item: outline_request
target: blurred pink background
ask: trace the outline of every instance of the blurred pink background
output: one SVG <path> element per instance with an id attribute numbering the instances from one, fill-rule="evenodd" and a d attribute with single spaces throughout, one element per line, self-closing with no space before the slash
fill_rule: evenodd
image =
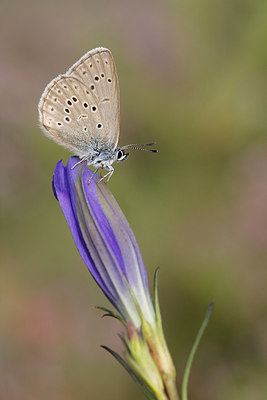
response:
<path id="1" fill-rule="evenodd" d="M 266 48 L 267 1 L 234 0 L 168 1 L 63 1 L 3 0 L 0 4 L 0 149 L 1 243 L 0 292 L 0 399 L 18 400 L 125 399 L 143 398 L 141 393 L 117 362 L 99 346 L 105 344 L 120 352 L 122 348 L 117 334 L 123 330 L 119 323 L 110 319 L 103 319 L 94 305 L 108 305 L 80 259 L 59 206 L 52 195 L 51 182 L 54 167 L 59 159 L 67 160 L 70 154 L 45 137 L 38 126 L 37 104 L 46 84 L 57 75 L 64 72 L 88 50 L 99 46 L 110 47 L 116 62 L 121 90 L 121 144 L 156 141 L 160 151 L 158 155 L 134 152 L 125 163 L 117 165 L 109 186 L 133 228 L 142 251 L 151 284 L 155 268 L 160 265 L 159 290 L 163 320 L 167 341 L 176 364 L 179 384 L 191 345 L 210 301 L 216 301 L 212 317 L 195 360 L 190 381 L 189 399 L 261 400 L 266 392 L 266 331 L 267 193 L 266 86 L 267 53 Z"/>

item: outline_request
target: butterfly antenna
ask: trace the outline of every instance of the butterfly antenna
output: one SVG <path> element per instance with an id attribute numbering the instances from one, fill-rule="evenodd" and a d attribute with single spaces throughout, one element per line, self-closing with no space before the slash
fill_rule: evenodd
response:
<path id="1" fill-rule="evenodd" d="M 121 148 L 122 150 L 127 149 L 138 150 L 157 153 L 160 152 L 156 149 L 147 149 L 137 146 L 151 146 L 156 144 L 156 142 L 151 142 L 153 143 L 140 144 L 142 143 L 134 144 L 129 144 L 122 147 Z"/>
<path id="2" fill-rule="evenodd" d="M 157 153 L 160 151 L 156 149 L 148 149 L 137 147 L 131 147 L 128 149 L 134 150 L 138 150 L 150 152 Z"/>
<path id="3" fill-rule="evenodd" d="M 122 149 L 131 148 L 133 146 L 149 146 L 154 145 L 157 143 L 155 142 L 151 142 L 153 143 L 148 143 L 144 144 L 140 143 L 136 144 L 137 143 L 133 144 L 129 144 L 122 147 L 120 148 Z"/>

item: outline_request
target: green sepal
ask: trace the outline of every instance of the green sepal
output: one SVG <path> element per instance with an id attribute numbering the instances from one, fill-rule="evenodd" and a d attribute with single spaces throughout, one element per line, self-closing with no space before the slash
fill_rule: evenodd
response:
<path id="1" fill-rule="evenodd" d="M 118 320 L 126 327 L 126 323 L 124 319 L 118 314 L 117 314 L 114 312 L 105 307 L 99 306 L 97 306 L 94 308 L 107 312 L 101 316 L 103 317 L 107 317 L 105 316 L 112 317 Z"/>
<path id="2" fill-rule="evenodd" d="M 147 341 L 149 341 L 151 347 L 155 349 L 155 353 L 156 355 L 158 350 L 158 358 L 156 362 L 161 373 L 167 394 L 169 399 L 175 400 L 179 400 L 179 395 L 177 391 L 176 384 L 176 372 L 174 364 L 169 351 L 167 345 L 164 335 L 162 324 L 162 321 L 159 303 L 158 286 L 158 279 L 159 267 L 155 270 L 153 290 L 154 294 L 154 305 L 156 317 L 156 335 L 151 340 L 147 337 Z"/>
<path id="3" fill-rule="evenodd" d="M 155 272 L 154 277 L 154 283 L 153 287 L 154 295 L 154 303 L 156 318 L 157 326 L 161 331 L 162 329 L 162 323 L 160 310 L 158 294 L 158 279 L 159 267 L 158 267 Z"/>
<path id="4" fill-rule="evenodd" d="M 118 334 L 118 335 L 125 347 L 128 354 L 131 355 L 132 355 L 131 352 L 131 350 L 128 344 L 128 342 L 125 337 L 124 334 Z"/>
<path id="5" fill-rule="evenodd" d="M 137 374 L 121 356 L 116 352 L 110 348 L 104 345 L 100 346 L 109 352 L 109 353 L 113 355 L 116 360 L 121 364 L 133 379 L 141 389 L 146 397 L 150 400 L 158 400 L 158 399 L 153 391 L 145 381 Z"/>

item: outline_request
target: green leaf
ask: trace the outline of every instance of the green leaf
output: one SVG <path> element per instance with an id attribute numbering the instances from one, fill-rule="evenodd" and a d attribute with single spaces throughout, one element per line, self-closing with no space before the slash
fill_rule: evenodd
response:
<path id="1" fill-rule="evenodd" d="M 202 337 L 209 320 L 211 313 L 213 308 L 214 302 L 211 302 L 210 304 L 207 312 L 193 344 L 191 351 L 188 358 L 183 378 L 182 385 L 182 392 L 181 394 L 182 400 L 187 400 L 188 396 L 187 397 L 188 386 L 188 382 L 191 368 L 194 357 L 200 341 Z"/>

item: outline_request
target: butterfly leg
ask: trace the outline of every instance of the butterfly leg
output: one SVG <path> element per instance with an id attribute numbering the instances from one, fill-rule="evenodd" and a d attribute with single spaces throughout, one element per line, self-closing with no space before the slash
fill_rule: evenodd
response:
<path id="1" fill-rule="evenodd" d="M 99 175 L 102 177 L 103 166 L 100 167 L 96 170 L 100 170 Z"/>
<path id="2" fill-rule="evenodd" d="M 107 178 L 107 182 L 109 181 L 114 171 L 114 168 L 111 166 L 109 166 L 109 170 L 108 173 L 103 176 L 99 181 L 100 182 L 106 178 Z"/>
<path id="3" fill-rule="evenodd" d="M 73 169 L 78 165 L 83 162 L 87 160 L 87 157 L 83 157 L 82 159 L 77 162 L 77 163 L 72 166 L 71 171 Z"/>
<path id="4" fill-rule="evenodd" d="M 98 172 L 101 167 L 99 168 L 97 168 L 93 173 L 88 181 L 88 185 L 89 185 L 93 178 Z"/>

